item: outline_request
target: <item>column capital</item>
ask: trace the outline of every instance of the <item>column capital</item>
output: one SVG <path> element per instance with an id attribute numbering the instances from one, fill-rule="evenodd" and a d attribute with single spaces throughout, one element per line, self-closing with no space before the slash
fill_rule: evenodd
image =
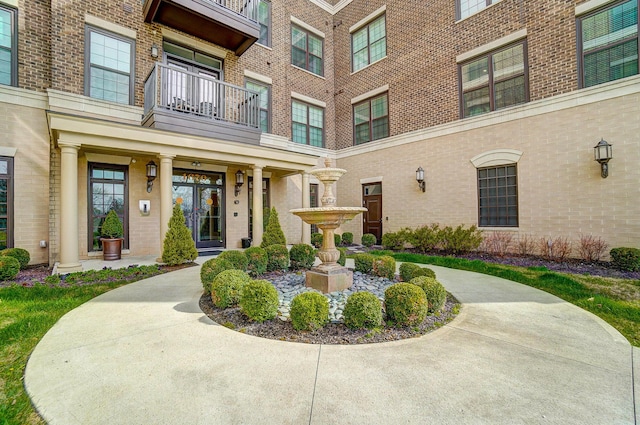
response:
<path id="1" fill-rule="evenodd" d="M 262 169 L 266 168 L 266 164 L 262 163 L 256 163 L 251 165 L 250 164 L 250 168 L 254 170 L 258 169 Z"/>
<path id="2" fill-rule="evenodd" d="M 77 151 L 81 148 L 81 144 L 73 142 L 69 142 L 58 140 L 57 143 L 59 148 L 64 149 L 62 148 L 69 149 L 74 149 Z"/>
<path id="3" fill-rule="evenodd" d="M 165 159 L 172 160 L 177 156 L 174 154 L 162 153 L 158 153 L 157 157 L 161 160 Z"/>

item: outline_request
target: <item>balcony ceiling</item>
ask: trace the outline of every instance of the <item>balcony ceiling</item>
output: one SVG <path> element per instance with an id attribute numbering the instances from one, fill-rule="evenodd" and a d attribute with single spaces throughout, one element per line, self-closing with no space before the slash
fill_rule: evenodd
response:
<path id="1" fill-rule="evenodd" d="M 259 37 L 259 24 L 212 1 L 200 0 L 146 0 L 144 6 L 144 16 L 145 22 L 153 22 L 162 24 L 228 49 L 233 51 L 240 57 Z"/>

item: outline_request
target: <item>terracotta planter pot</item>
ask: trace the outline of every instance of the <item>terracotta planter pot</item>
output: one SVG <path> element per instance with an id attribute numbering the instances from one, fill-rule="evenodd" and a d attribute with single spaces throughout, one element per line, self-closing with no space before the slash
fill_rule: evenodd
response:
<path id="1" fill-rule="evenodd" d="M 103 259 L 106 261 L 118 260 L 122 258 L 121 257 L 123 238 L 113 238 L 115 239 L 102 238 L 103 254 Z"/>

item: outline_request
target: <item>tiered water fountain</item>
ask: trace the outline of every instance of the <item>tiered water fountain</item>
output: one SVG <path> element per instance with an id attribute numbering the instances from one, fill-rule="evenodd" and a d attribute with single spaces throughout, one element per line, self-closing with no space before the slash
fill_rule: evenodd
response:
<path id="1" fill-rule="evenodd" d="M 353 275 L 351 271 L 337 263 L 341 253 L 335 247 L 334 233 L 336 229 L 362 212 L 366 211 L 366 208 L 358 207 L 336 207 L 336 200 L 331 187 L 347 170 L 336 168 L 331 168 L 331 162 L 328 157 L 325 161 L 325 168 L 317 169 L 309 172 L 325 185 L 320 207 L 295 209 L 289 211 L 293 214 L 299 216 L 304 222 L 315 225 L 322 230 L 323 236 L 322 246 L 318 253 L 320 259 L 323 263 L 306 272 L 306 286 L 311 287 L 326 293 L 348 289 L 353 284 Z"/>

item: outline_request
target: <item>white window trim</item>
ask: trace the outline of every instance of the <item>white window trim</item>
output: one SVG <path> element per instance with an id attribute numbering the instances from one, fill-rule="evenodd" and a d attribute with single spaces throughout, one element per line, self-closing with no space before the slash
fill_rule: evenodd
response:
<path id="1" fill-rule="evenodd" d="M 131 39 L 136 40 L 137 36 L 137 31 L 125 27 L 102 19 L 96 17 L 88 14 L 85 14 L 85 23 L 108 31 Z"/>
<path id="2" fill-rule="evenodd" d="M 18 0 L 0 0 L 0 4 L 2 4 L 18 9 L 19 5 Z"/>
<path id="3" fill-rule="evenodd" d="M 326 108 L 326 103 L 322 101 L 291 91 L 291 98 L 294 99 L 304 102 L 311 105 L 323 108 Z"/>
<path id="4" fill-rule="evenodd" d="M 389 86 L 387 83 L 386 85 L 370 91 L 358 96 L 351 99 L 351 103 L 352 105 L 373 97 L 377 96 L 378 95 L 389 91 Z"/>
<path id="5" fill-rule="evenodd" d="M 244 72 L 244 76 L 253 80 L 261 82 L 270 85 L 273 85 L 272 78 L 245 69 Z"/>
<path id="6" fill-rule="evenodd" d="M 499 3 L 500 3 L 501 0 L 497 0 L 494 2 L 492 2 L 492 4 L 467 16 L 466 16 L 455 21 L 456 24 L 476 15 L 483 12 L 483 11 L 488 9 Z"/>
<path id="7" fill-rule="evenodd" d="M 459 63 L 464 62 L 474 57 L 479 56 L 497 49 L 501 47 L 512 43 L 527 37 L 527 30 L 526 28 L 506 36 L 486 44 L 478 47 L 474 49 L 456 56 L 456 62 Z"/>
<path id="8" fill-rule="evenodd" d="M 579 16 L 606 5 L 617 1 L 619 0 L 591 0 L 584 3 L 580 4 L 575 7 L 575 16 Z"/>
<path id="9" fill-rule="evenodd" d="M 308 24 L 293 16 L 290 17 L 292 23 L 297 26 L 306 30 L 324 39 L 326 38 L 325 33 L 315 28 Z"/>
<path id="10" fill-rule="evenodd" d="M 480 168 L 498 166 L 513 164 L 518 163 L 523 153 L 522 151 L 511 149 L 495 149 L 497 150 L 486 151 L 470 159 L 470 161 L 476 168 Z"/>
<path id="11" fill-rule="evenodd" d="M 384 5 L 366 17 L 362 19 L 353 25 L 349 29 L 349 33 L 352 33 L 360 29 L 372 21 L 376 19 L 382 15 L 386 12 L 386 5 Z"/>
<path id="12" fill-rule="evenodd" d="M 162 31 L 163 38 L 168 41 L 183 45 L 188 47 L 216 57 L 216 58 L 223 59 L 226 57 L 227 51 L 221 48 L 211 45 L 207 43 L 189 38 L 181 34 L 164 27 L 163 26 Z"/>
<path id="13" fill-rule="evenodd" d="M 378 183 L 383 181 L 383 176 L 378 176 L 376 177 L 364 178 L 360 179 L 360 184 L 367 184 L 374 183 Z"/>

